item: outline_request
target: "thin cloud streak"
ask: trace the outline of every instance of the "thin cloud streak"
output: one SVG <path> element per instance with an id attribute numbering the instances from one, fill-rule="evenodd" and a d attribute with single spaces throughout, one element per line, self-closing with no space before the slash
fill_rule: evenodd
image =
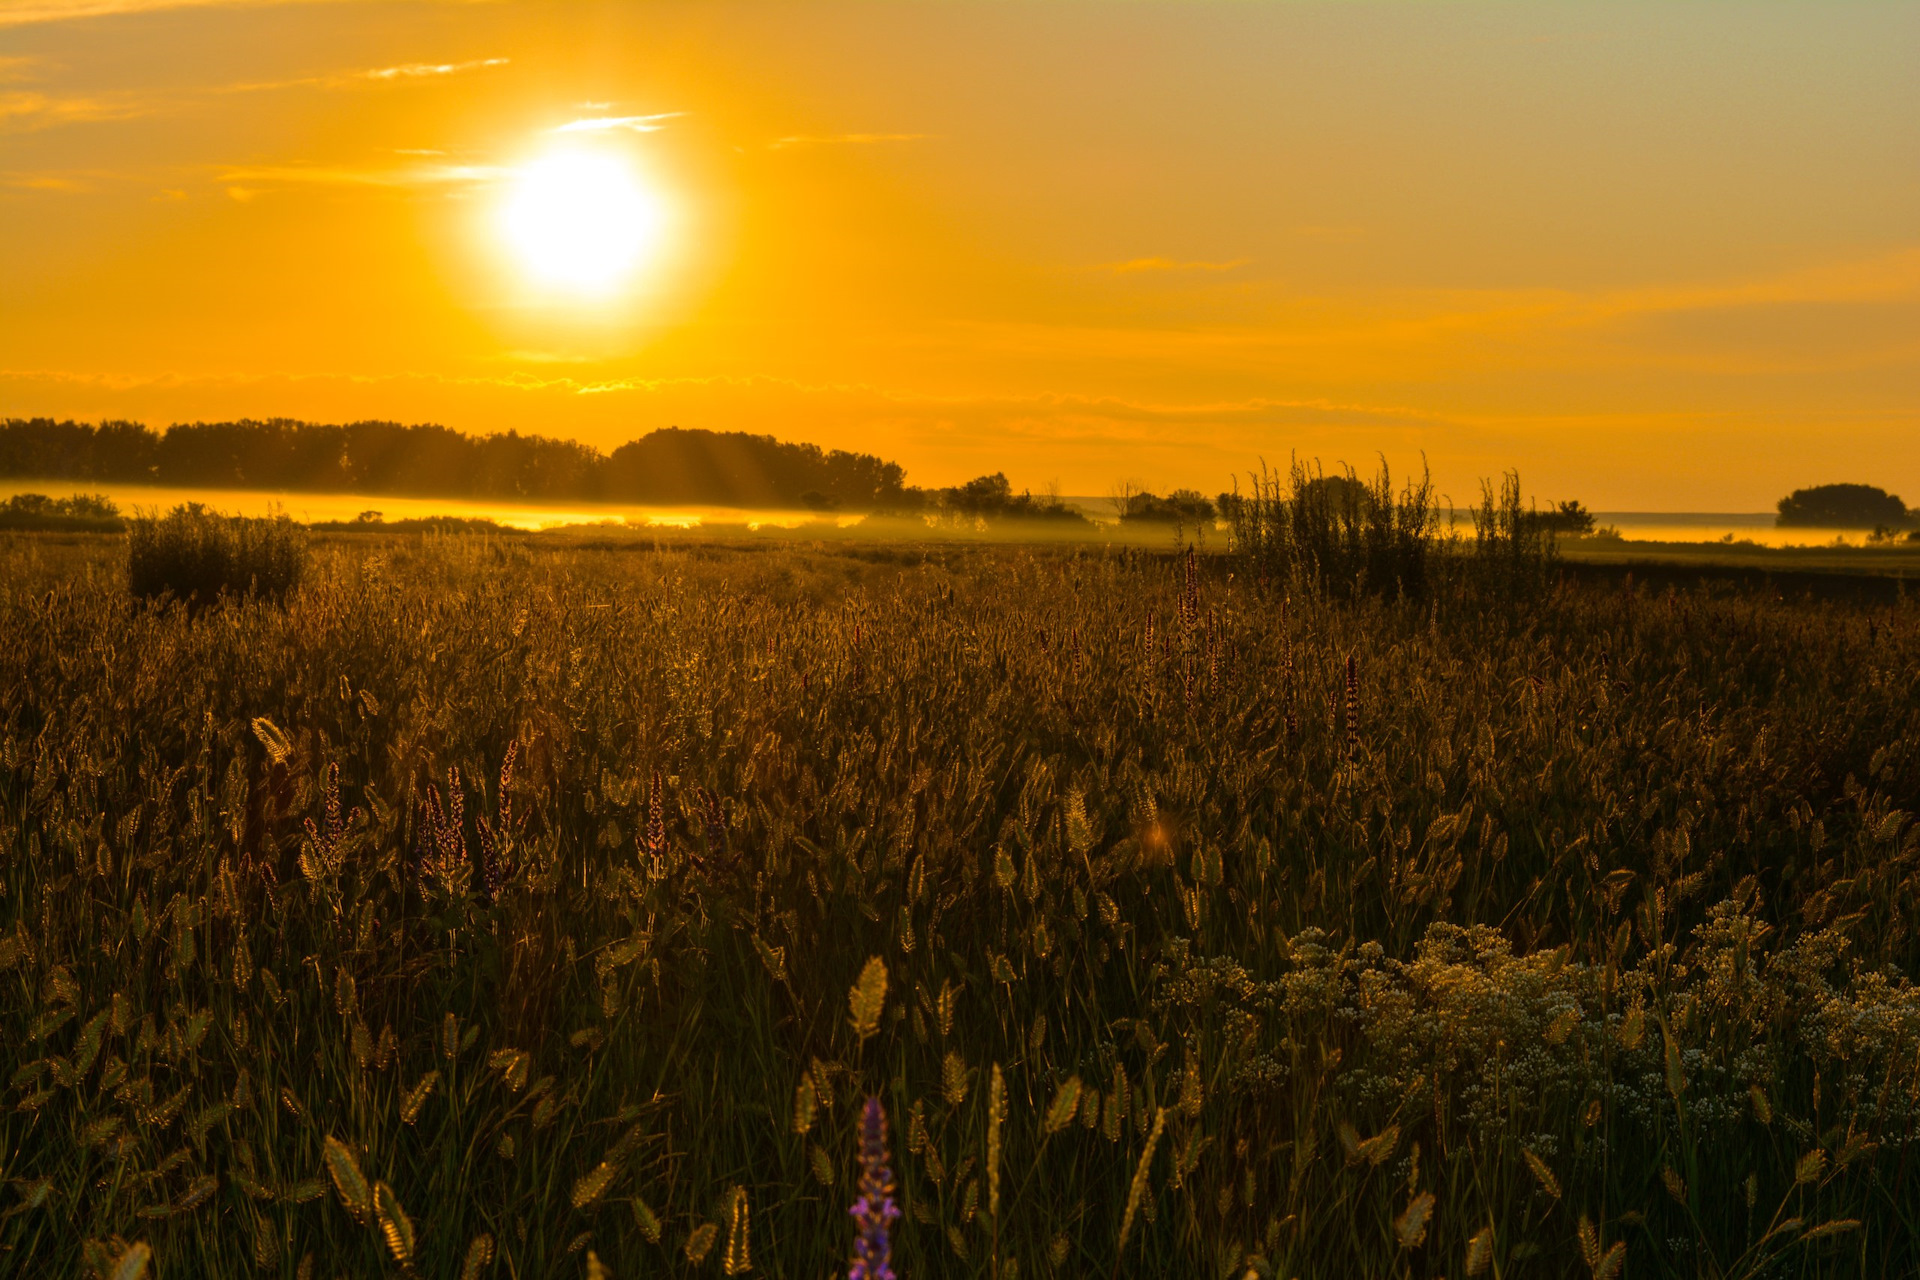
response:
<path id="1" fill-rule="evenodd" d="M 510 171 L 500 166 L 478 165 L 446 165 L 380 169 L 366 169 L 291 165 L 235 168 L 220 173 L 218 181 L 229 184 L 308 185 L 384 188 L 391 189 L 438 187 L 481 184 L 496 181 L 508 175 Z"/>
<path id="2" fill-rule="evenodd" d="M 578 119 L 553 128 L 550 132 L 557 134 L 626 131 L 641 133 L 657 132 L 664 127 L 661 122 L 681 117 L 686 113 L 675 111 L 642 115 L 612 117 L 591 117 Z"/>
<path id="3" fill-rule="evenodd" d="M 23 89 L 0 91 L 0 130 L 30 131 L 72 124 L 132 120 L 180 108 L 207 95 L 268 92 L 297 88 L 362 88 L 373 85 L 435 80 L 471 71 L 508 65 L 511 59 L 500 57 L 445 64 L 413 63 L 341 75 L 305 77 L 279 81 L 234 83 L 168 94 L 141 94 L 66 95 Z M 0 59 L 0 81 L 22 78 L 10 72 L 12 67 L 29 65 L 29 59 Z"/>
<path id="4" fill-rule="evenodd" d="M 361 78 L 370 80 L 385 81 L 441 77 L 476 70 L 508 65 L 511 60 L 505 56 L 452 63 L 435 64 L 431 63 L 412 63 L 370 70 L 361 73 Z"/>
<path id="5" fill-rule="evenodd" d="M 370 84 L 389 84 L 437 80 L 473 71 L 511 65 L 507 56 L 447 63 L 412 63 L 342 74 L 297 77 L 283 80 L 242 82 L 215 87 L 207 91 L 221 93 L 244 93 L 267 92 L 298 88 L 324 88 L 335 89 L 364 88 Z"/>
<path id="6" fill-rule="evenodd" d="M 60 96 L 28 91 L 0 92 L 0 129 L 15 131 L 35 130 L 68 124 L 124 120 L 149 114 L 156 108 L 151 101 L 128 95 L 96 96 Z"/>
<path id="7" fill-rule="evenodd" d="M 0 27 L 19 26 L 102 18 L 167 10 L 198 8 L 262 7 L 273 5 L 326 2 L 326 0 L 0 0 Z"/>
<path id="8" fill-rule="evenodd" d="M 68 193 L 84 192 L 92 189 L 87 183 L 69 176 L 55 173 L 23 173 L 0 173 L 0 188 L 20 190 Z"/>

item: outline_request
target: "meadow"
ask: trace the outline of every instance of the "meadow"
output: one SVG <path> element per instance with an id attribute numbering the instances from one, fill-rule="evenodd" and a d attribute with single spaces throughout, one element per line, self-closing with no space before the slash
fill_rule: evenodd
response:
<path id="1" fill-rule="evenodd" d="M 1330 592 L 1242 558 L 1129 549 L 421 536 L 322 537 L 285 599 L 136 602 L 122 538 L 0 536 L 0 1033 L 10 1045 L 0 1119 L 0 1271 L 17 1275 L 288 1276 L 845 1275 L 866 1099 L 884 1106 L 899 1208 L 890 1243 L 899 1277 L 1872 1276 L 1920 1273 L 1920 934 L 1920 604 L 1896 589 L 1807 598 L 1778 583 L 1651 588 L 1625 572 L 1477 577 L 1428 564 L 1418 589 Z"/>

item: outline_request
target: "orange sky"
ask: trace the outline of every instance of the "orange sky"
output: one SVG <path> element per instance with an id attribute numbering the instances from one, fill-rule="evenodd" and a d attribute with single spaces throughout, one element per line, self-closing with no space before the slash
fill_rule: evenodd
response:
<path id="1" fill-rule="evenodd" d="M 1481 476 L 1517 464 L 1532 491 L 1605 509 L 1756 510 L 1798 484 L 1857 479 L 1920 495 L 1920 4 L 1515 4 L 1094 3 L 166 3 L 155 0 L 0 0 L 0 416 L 386 418 L 578 436 L 607 448 L 663 424 L 763 431 L 896 457 L 925 485 L 1003 468 L 1017 485 L 1101 494 L 1123 476 L 1217 491 L 1262 456 L 1431 462 L 1443 489 L 1464 502 Z M 498 234 L 499 209 L 527 165 L 574 145 L 612 152 L 641 176 L 671 215 L 656 256 L 610 297 L 582 298 L 532 285 Z"/>

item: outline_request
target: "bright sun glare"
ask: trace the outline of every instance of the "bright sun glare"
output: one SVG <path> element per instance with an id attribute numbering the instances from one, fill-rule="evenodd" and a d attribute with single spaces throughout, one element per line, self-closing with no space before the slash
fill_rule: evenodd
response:
<path id="1" fill-rule="evenodd" d="M 541 285 L 583 295 L 604 296 L 625 287 L 658 247 L 666 216 L 660 197 L 646 186 L 625 158 L 613 153 L 581 150 L 554 153 L 520 167 L 501 213 L 500 227 L 505 240 L 526 273 Z"/>

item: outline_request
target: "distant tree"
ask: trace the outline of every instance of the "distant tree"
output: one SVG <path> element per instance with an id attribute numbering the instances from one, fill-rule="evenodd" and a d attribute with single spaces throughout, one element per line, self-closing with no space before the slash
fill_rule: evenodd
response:
<path id="1" fill-rule="evenodd" d="M 967 513 L 988 514 L 1001 512 L 1012 499 L 1011 485 L 1004 473 L 981 476 L 945 491 L 942 504 L 950 509 Z"/>
<path id="2" fill-rule="evenodd" d="M 1128 522 L 1144 522 L 1197 524 L 1213 522 L 1217 513 L 1213 502 L 1193 489 L 1178 489 L 1163 498 L 1143 489 L 1128 494 L 1119 512 L 1120 520 Z"/>
<path id="3" fill-rule="evenodd" d="M 673 427 L 655 431 L 612 452 L 604 472 L 604 495 L 618 501 L 691 503 L 729 506 L 796 509 L 805 493 L 814 492 L 843 507 L 869 509 L 897 503 L 904 497 L 904 469 L 872 455 L 823 450 L 816 445 L 782 442 L 771 436 Z"/>
<path id="4" fill-rule="evenodd" d="M 138 423 L 111 421 L 92 424 L 42 419 L 0 421 L 0 473 L 11 477 L 85 480 L 130 483 L 153 481 L 153 456 L 161 437 Z"/>
<path id="5" fill-rule="evenodd" d="M 809 492 L 839 508 L 919 507 L 926 495 L 906 489 L 904 469 L 881 458 L 749 434 L 672 428 L 653 432 L 607 455 L 579 442 L 511 431 L 477 438 L 439 425 L 368 421 L 333 426 L 280 419 L 178 424 L 159 434 L 137 423 L 0 420 L 0 476 L 280 490 L 669 503 L 782 508 L 798 507 Z"/>
<path id="6" fill-rule="evenodd" d="M 937 507 L 951 518 L 967 523 L 978 519 L 999 520 L 1057 521 L 1083 525 L 1091 524 L 1082 513 L 1062 502 L 1054 485 L 1037 498 L 1030 490 L 1015 494 L 1005 474 L 996 472 L 935 493 L 933 498 Z"/>
<path id="7" fill-rule="evenodd" d="M 1540 529 L 1559 536 L 1580 537 L 1591 535 L 1596 527 L 1595 517 L 1577 499 L 1560 502 L 1546 511 L 1531 513 L 1531 517 Z"/>
<path id="8" fill-rule="evenodd" d="M 1875 486 L 1847 483 L 1823 485 L 1797 490 L 1777 503 L 1779 526 L 1847 528 L 1905 527 L 1917 521 L 1899 498 Z"/>

